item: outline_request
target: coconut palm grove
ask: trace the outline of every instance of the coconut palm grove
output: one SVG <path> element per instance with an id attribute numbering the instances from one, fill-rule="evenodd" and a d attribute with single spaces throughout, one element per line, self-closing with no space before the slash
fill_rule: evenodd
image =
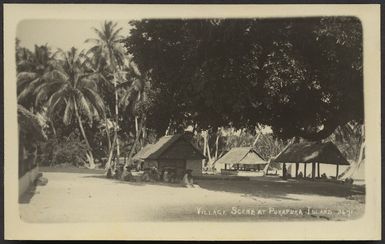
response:
<path id="1" fill-rule="evenodd" d="M 228 220 L 232 221 L 277 219 L 286 220 L 347 220 L 361 217 L 365 204 L 365 182 L 363 173 L 365 157 L 362 39 L 362 27 L 358 18 L 338 17 L 247 19 L 155 19 L 127 20 L 125 28 L 114 21 L 106 20 L 91 28 L 93 35 L 83 37 L 87 48 L 75 46 L 66 50 L 50 46 L 49 42 L 31 49 L 25 48 L 23 42 L 16 38 L 17 92 L 19 133 L 19 200 L 22 219 L 31 222 L 49 222 L 179 220 Z M 112 212 L 104 208 L 121 209 Z"/>

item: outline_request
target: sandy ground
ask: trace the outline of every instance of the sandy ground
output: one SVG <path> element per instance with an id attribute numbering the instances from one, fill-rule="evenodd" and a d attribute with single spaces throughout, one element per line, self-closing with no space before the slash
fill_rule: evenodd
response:
<path id="1" fill-rule="evenodd" d="M 362 215 L 364 210 L 364 186 L 350 186 L 342 184 L 305 181 L 283 181 L 278 178 L 270 177 L 261 177 L 248 181 L 224 180 L 196 180 L 200 188 L 184 188 L 176 184 L 128 182 L 106 179 L 101 171 L 77 170 L 73 172 L 47 172 L 43 171 L 43 176 L 48 179 L 48 184 L 44 186 L 38 186 L 25 194 L 20 201 L 20 215 L 23 220 L 29 222 L 89 222 L 150 221 L 266 221 L 289 220 L 343 220 L 354 219 Z"/>

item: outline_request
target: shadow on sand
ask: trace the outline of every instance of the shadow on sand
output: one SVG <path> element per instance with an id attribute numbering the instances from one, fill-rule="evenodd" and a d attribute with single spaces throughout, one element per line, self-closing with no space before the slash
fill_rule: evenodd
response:
<path id="1" fill-rule="evenodd" d="M 309 195 L 313 195 L 337 197 L 351 198 L 354 196 L 360 195 L 364 200 L 365 192 L 365 186 L 342 184 L 327 182 L 315 182 L 302 180 L 300 181 L 283 181 L 279 180 L 275 181 L 231 181 L 209 180 L 211 181 L 200 180 L 198 184 L 199 184 L 201 188 L 213 191 L 218 191 L 236 193 L 242 194 L 249 197 L 260 197 L 265 198 L 299 200 L 288 196 L 290 194 Z"/>
<path id="2" fill-rule="evenodd" d="M 168 187 L 179 188 L 183 188 L 183 186 L 181 184 L 177 183 L 167 183 L 159 181 L 160 182 L 149 182 L 141 181 L 137 179 L 136 181 L 126 181 L 115 179 L 109 179 L 104 175 L 88 175 L 86 176 L 82 176 L 82 178 L 94 178 L 103 179 L 107 181 L 111 181 L 117 184 L 126 184 L 136 186 L 143 186 L 150 185 Z M 137 178 L 139 177 L 134 177 Z"/>
<path id="3" fill-rule="evenodd" d="M 283 181 L 278 178 L 271 180 L 250 180 L 245 181 L 235 180 L 212 180 L 198 179 L 194 182 L 201 188 L 209 191 L 235 193 L 245 197 L 257 197 L 282 200 L 300 200 L 289 195 L 291 194 L 306 195 L 314 195 L 336 197 L 341 197 L 349 199 L 359 199 L 362 203 L 365 196 L 365 187 L 363 186 L 343 184 L 328 182 L 321 182 L 305 180 L 295 180 Z M 133 182 L 114 179 L 108 179 L 103 175 L 98 174 L 96 175 L 81 176 L 85 178 L 96 178 L 101 179 L 119 184 L 126 184 L 134 186 L 144 186 L 149 185 L 178 188 L 182 188 L 184 187 L 177 183 L 174 184 L 161 182 L 143 182 L 138 180 Z"/>
<path id="4" fill-rule="evenodd" d="M 354 199 L 362 203 L 364 202 L 365 196 L 365 186 L 344 184 L 337 183 L 306 180 L 291 180 L 285 181 L 278 178 L 263 178 L 252 180 L 236 180 L 206 179 L 196 179 L 194 182 L 201 188 L 209 191 L 235 193 L 245 197 L 257 197 L 284 200 L 300 200 L 290 195 L 292 194 L 305 195 L 314 195 L 334 197 L 341 197 L 349 199 Z M 134 186 L 143 186 L 150 185 L 177 188 L 184 188 L 179 183 L 149 182 L 141 182 L 136 175 L 135 178 L 138 180 L 134 182 L 106 178 L 103 170 L 77 169 L 50 168 L 42 171 L 49 172 L 74 173 L 83 173 L 88 175 L 80 176 L 83 178 L 94 178 L 111 182 L 118 184 L 126 184 Z M 34 189 L 32 189 L 25 194 L 24 194 L 20 200 L 21 203 L 28 203 L 34 194 Z"/>
<path id="5" fill-rule="evenodd" d="M 26 190 L 26 192 L 19 197 L 19 203 L 22 204 L 26 204 L 30 203 L 30 202 L 34 195 L 40 193 L 36 191 L 36 186 L 37 185 L 33 184 Z"/>

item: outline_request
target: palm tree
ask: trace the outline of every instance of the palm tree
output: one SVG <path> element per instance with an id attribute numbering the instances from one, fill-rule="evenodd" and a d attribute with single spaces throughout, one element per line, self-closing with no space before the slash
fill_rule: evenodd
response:
<path id="1" fill-rule="evenodd" d="M 93 28 L 98 37 L 99 38 L 87 39 L 86 42 L 90 42 L 94 43 L 94 46 L 90 48 L 89 53 L 93 54 L 94 58 L 98 60 L 97 65 L 98 67 L 104 63 L 110 68 L 113 74 L 113 79 L 115 98 L 115 112 L 114 135 L 113 143 L 111 148 L 106 166 L 107 171 L 111 171 L 111 160 L 115 145 L 116 145 L 116 157 L 118 161 L 120 158 L 119 143 L 117 134 L 118 130 L 119 112 L 118 107 L 119 97 L 118 99 L 117 83 L 123 79 L 123 76 L 121 72 L 125 59 L 125 53 L 121 42 L 123 38 L 120 34 L 122 28 L 117 28 L 117 23 L 110 21 L 105 21 L 101 28 L 102 29 Z"/>
<path id="2" fill-rule="evenodd" d="M 124 169 L 126 169 L 132 158 L 139 141 L 141 134 L 144 140 L 145 134 L 145 116 L 144 111 L 139 111 L 139 108 L 142 103 L 145 102 L 146 98 L 145 89 L 147 83 L 148 86 L 148 81 L 142 76 L 134 62 L 130 62 L 127 67 L 128 73 L 131 79 L 128 81 L 119 85 L 119 87 L 122 91 L 123 95 L 122 95 L 120 100 L 120 104 L 123 110 L 134 116 L 135 124 L 135 137 L 133 145 L 132 144 L 128 158 L 125 164 Z"/>
<path id="3" fill-rule="evenodd" d="M 43 107 L 42 104 L 36 103 L 37 94 L 36 92 L 38 87 L 46 83 L 54 68 L 55 63 L 54 56 L 51 52 L 50 48 L 46 45 L 39 46 L 35 45 L 34 53 L 26 48 L 20 47 L 18 39 L 16 41 L 16 55 L 17 73 L 17 92 L 18 104 L 21 104 L 32 112 L 36 112 L 41 111 Z M 53 131 L 53 134 L 56 135 L 56 131 L 54 126 L 52 120 L 48 120 Z"/>
<path id="4" fill-rule="evenodd" d="M 37 87 L 47 81 L 47 77 L 52 70 L 53 61 L 53 56 L 50 51 L 47 45 L 39 46 L 35 45 L 34 53 L 30 52 L 28 49 L 19 47 L 17 49 L 16 56 L 18 70 L 17 79 L 17 87 L 18 103 L 31 110 L 35 110 L 37 106 L 34 102 L 36 94 L 35 92 Z"/>
<path id="5" fill-rule="evenodd" d="M 37 102 L 44 97 L 48 98 L 47 104 L 48 108 L 47 114 L 50 118 L 56 113 L 62 113 L 63 121 L 65 125 L 69 125 L 76 118 L 78 125 L 87 147 L 88 151 L 86 155 L 91 169 L 95 167 L 92 150 L 84 130 L 82 116 L 86 117 L 91 124 L 95 116 L 97 119 L 101 116 L 105 117 L 104 109 L 104 105 L 103 101 L 97 92 L 97 86 L 95 77 L 93 72 L 87 72 L 87 59 L 73 47 L 71 50 L 66 53 L 62 51 L 59 52 L 63 57 L 58 67 L 51 73 L 50 80 L 51 81 L 39 86 L 38 91 Z"/>

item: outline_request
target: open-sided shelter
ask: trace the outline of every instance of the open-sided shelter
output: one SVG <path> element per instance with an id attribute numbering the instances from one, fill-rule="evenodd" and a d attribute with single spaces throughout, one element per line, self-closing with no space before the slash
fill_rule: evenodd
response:
<path id="1" fill-rule="evenodd" d="M 236 147 L 233 148 L 223 156 L 215 162 L 215 167 L 218 169 L 228 169 L 234 166 L 238 169 L 241 168 L 245 169 L 249 169 L 262 170 L 267 164 L 266 160 L 252 147 Z"/>
<path id="2" fill-rule="evenodd" d="M 318 178 L 320 175 L 320 164 L 329 164 L 336 165 L 336 178 L 339 174 L 339 165 L 350 165 L 349 163 L 339 150 L 335 144 L 331 142 L 321 143 L 323 142 L 304 142 L 302 143 L 296 143 L 289 146 L 276 158 L 271 161 L 281 163 L 285 164 L 288 163 L 295 164 L 295 172 L 296 178 L 298 175 L 299 164 L 302 163 L 304 164 L 304 176 L 306 177 L 306 164 L 312 164 L 312 178 L 315 178 L 315 172 L 318 171 Z"/>
<path id="3" fill-rule="evenodd" d="M 133 159 L 138 160 L 143 162 L 143 168 L 157 167 L 161 172 L 166 168 L 171 168 L 175 169 L 178 176 L 183 175 L 186 170 L 192 170 L 192 175 L 201 175 L 203 162 L 202 162 L 205 158 L 204 156 L 198 148 L 194 146 L 188 138 L 182 134 L 178 134 L 172 135 L 161 137 L 158 142 L 154 144 L 149 144 L 146 146 L 135 155 Z"/>

